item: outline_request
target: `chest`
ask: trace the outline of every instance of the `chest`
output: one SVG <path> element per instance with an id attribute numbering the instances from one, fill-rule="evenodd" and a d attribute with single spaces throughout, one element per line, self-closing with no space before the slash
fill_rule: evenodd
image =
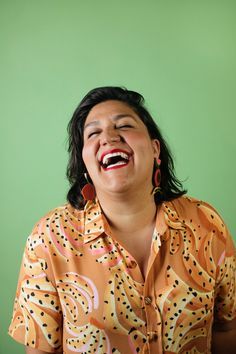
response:
<path id="1" fill-rule="evenodd" d="M 130 256 L 133 267 L 138 266 L 144 279 L 146 278 L 148 267 L 148 265 L 151 253 L 152 244 L 154 236 L 154 228 L 150 228 L 149 230 L 144 230 L 133 233 L 122 233 L 116 232 L 113 236 L 115 240 L 119 242 L 119 249 L 124 250 L 124 257 Z"/>
<path id="2" fill-rule="evenodd" d="M 59 290 L 66 317 L 70 319 L 71 313 L 79 315 L 74 318 L 76 325 L 74 332 L 76 337 L 72 338 L 71 333 L 66 333 L 68 329 L 65 329 L 66 342 L 81 352 L 84 348 L 82 344 L 94 345 L 94 350 L 104 337 L 103 352 L 109 352 L 109 342 L 120 353 L 131 353 L 131 348 L 136 347 L 140 348 L 140 352 L 145 350 L 145 341 L 150 339 L 150 344 L 152 353 L 162 352 L 162 346 L 170 348 L 172 352 L 178 352 L 179 346 L 185 344 L 182 333 L 187 333 L 191 327 L 189 323 L 195 324 L 197 322 L 204 336 L 203 350 L 206 354 L 207 322 L 211 323 L 211 317 L 213 303 L 211 293 L 205 290 L 205 294 L 189 282 L 190 278 L 180 274 L 184 269 L 182 262 L 175 263 L 174 257 L 169 257 L 170 240 L 164 244 L 164 257 L 162 266 L 152 265 L 150 269 L 150 276 L 146 277 L 146 273 L 152 245 L 156 245 L 152 238 L 153 232 L 147 234 L 141 233 L 127 234 L 125 238 L 118 234 L 113 236 L 113 242 L 109 236 L 96 239 L 84 251 L 83 260 L 73 265 L 81 267 L 75 272 L 70 268 L 65 277 L 58 282 Z M 134 258 L 145 278 L 146 286 L 144 287 L 138 273 L 125 265 L 128 255 Z M 151 340 L 153 332 L 157 333 L 158 341 Z M 105 333 L 109 333 L 109 341 L 106 342 L 106 337 Z M 168 333 L 168 337 L 161 338 L 163 333 Z M 189 337 L 193 342 L 192 347 L 195 342 L 195 337 Z M 204 303 L 198 300 L 204 296 Z M 176 330 L 181 334 L 175 337 Z M 117 246 L 119 236 L 122 238 Z M 143 305 L 143 299 L 146 299 L 145 305 Z M 120 341 L 121 335 L 124 340 Z M 153 304 L 158 304 L 157 308 Z M 128 341 L 124 335 L 128 336 Z"/>
<path id="3" fill-rule="evenodd" d="M 125 233 L 120 232 L 116 230 L 114 232 L 114 237 L 134 259 L 139 267 L 143 277 L 145 279 L 147 274 L 148 264 L 150 258 L 151 250 L 153 239 L 155 237 L 154 233 L 159 232 L 157 233 L 162 234 L 166 231 L 167 227 L 162 216 L 155 225 L 150 225 L 150 226 L 135 232 Z"/>
<path id="4" fill-rule="evenodd" d="M 127 235 L 127 238 L 123 239 L 120 241 L 124 246 L 126 250 L 133 258 L 136 263 L 139 267 L 141 272 L 144 279 L 146 278 L 147 271 L 149 258 L 150 258 L 151 249 L 153 234 L 153 230 L 147 234 L 136 233 L 135 235 Z"/>

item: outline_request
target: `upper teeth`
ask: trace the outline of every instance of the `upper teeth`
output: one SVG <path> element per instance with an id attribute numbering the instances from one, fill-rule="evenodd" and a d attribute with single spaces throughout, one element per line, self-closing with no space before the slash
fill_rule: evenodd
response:
<path id="1" fill-rule="evenodd" d="M 113 153 L 109 153 L 104 156 L 102 160 L 102 162 L 104 165 L 108 163 L 109 158 L 116 156 L 120 156 L 125 159 L 129 159 L 129 155 L 123 152 L 117 152 Z"/>

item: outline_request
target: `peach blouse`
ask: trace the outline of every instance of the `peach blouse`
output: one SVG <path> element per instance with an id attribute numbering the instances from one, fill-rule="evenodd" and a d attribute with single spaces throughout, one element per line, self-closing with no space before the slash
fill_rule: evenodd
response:
<path id="1" fill-rule="evenodd" d="M 236 308 L 235 285 L 235 250 L 227 228 L 218 213 L 208 204 L 190 197 L 185 196 L 162 204 L 167 230 L 162 236 L 154 229 L 146 278 L 144 279 L 136 261 L 113 236 L 98 201 L 88 202 L 84 210 L 78 210 L 67 204 L 56 208 L 43 217 L 35 226 L 27 241 L 21 268 L 12 321 L 8 333 L 16 340 L 28 346 L 52 353 L 63 351 L 67 354 L 78 353 L 114 354 L 153 353 L 211 353 L 211 333 L 213 321 L 231 321 L 235 316 Z"/>

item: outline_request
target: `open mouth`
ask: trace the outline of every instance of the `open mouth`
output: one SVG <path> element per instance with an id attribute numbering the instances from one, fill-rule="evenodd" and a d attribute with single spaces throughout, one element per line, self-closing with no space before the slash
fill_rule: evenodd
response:
<path id="1" fill-rule="evenodd" d="M 126 166 L 129 163 L 131 155 L 123 150 L 113 150 L 108 153 L 103 154 L 100 161 L 100 164 L 104 170 L 107 170 L 119 168 Z"/>

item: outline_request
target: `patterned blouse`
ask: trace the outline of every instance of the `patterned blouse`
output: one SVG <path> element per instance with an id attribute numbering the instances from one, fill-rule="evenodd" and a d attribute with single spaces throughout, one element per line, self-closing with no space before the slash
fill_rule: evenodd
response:
<path id="1" fill-rule="evenodd" d="M 114 354 L 153 353 L 211 353 L 211 334 L 213 321 L 231 321 L 235 316 L 236 308 L 235 285 L 235 253 L 233 243 L 226 226 L 216 211 L 207 203 L 185 196 L 162 204 L 167 229 L 162 236 L 155 230 L 153 234 L 146 278 L 145 280 L 136 261 L 112 235 L 107 221 L 97 201 L 88 202 L 84 210 L 77 210 L 68 203 L 51 211 L 36 224 L 28 239 L 24 254 L 9 334 L 16 340 L 28 346 L 52 353 L 63 351 L 67 354 L 78 353 Z"/>

